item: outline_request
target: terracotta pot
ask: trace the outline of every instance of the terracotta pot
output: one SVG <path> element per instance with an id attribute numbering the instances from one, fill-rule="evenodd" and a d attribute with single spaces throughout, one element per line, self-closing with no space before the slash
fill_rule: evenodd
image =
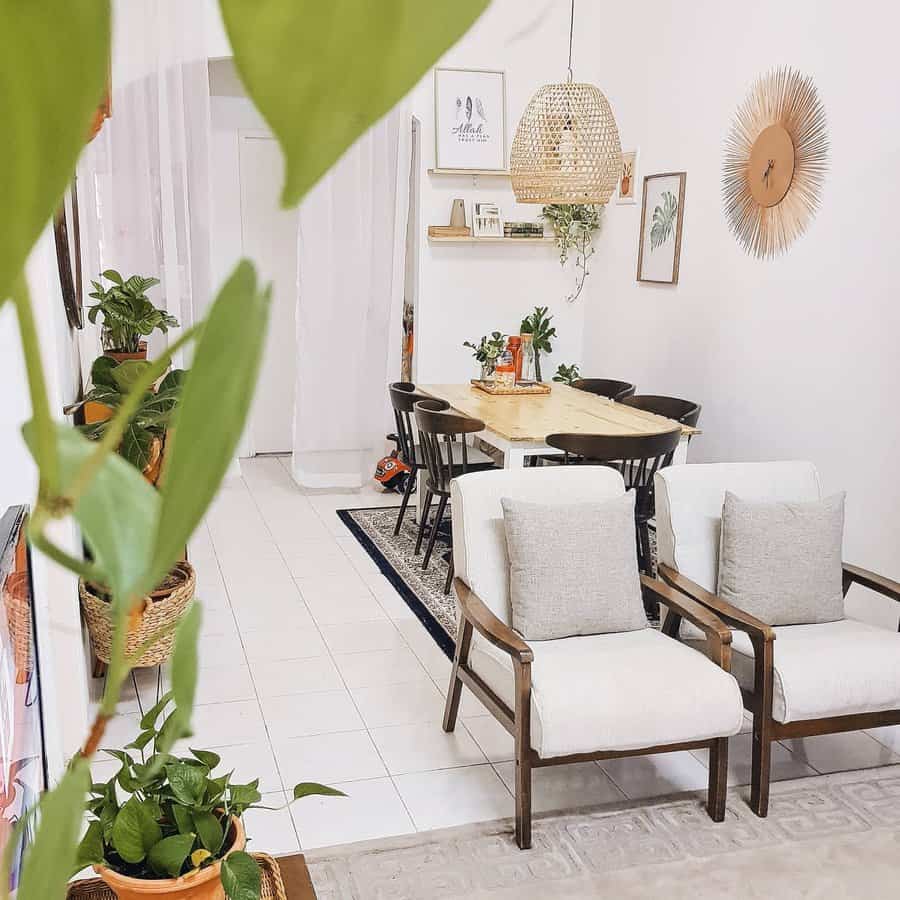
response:
<path id="1" fill-rule="evenodd" d="M 108 350 L 104 351 L 104 355 L 113 359 L 120 363 L 126 360 L 145 360 L 147 357 L 147 341 L 139 341 L 139 350 L 136 352 L 123 352 L 112 350 Z"/>
<path id="2" fill-rule="evenodd" d="M 182 876 L 175 879 L 140 879 L 124 876 L 104 866 L 94 866 L 94 870 L 115 893 L 119 900 L 145 900 L 149 897 L 163 897 L 167 900 L 226 900 L 220 877 L 221 860 L 213 865 L 201 870 L 197 874 Z M 246 842 L 244 829 L 240 819 L 232 817 L 232 829 L 235 837 L 229 852 L 244 849 Z"/>

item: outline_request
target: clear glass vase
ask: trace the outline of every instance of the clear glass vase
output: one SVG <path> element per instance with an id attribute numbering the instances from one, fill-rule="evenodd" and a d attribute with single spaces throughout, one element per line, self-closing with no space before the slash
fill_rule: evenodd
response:
<path id="1" fill-rule="evenodd" d="M 520 334 L 521 342 L 522 368 L 520 382 L 533 382 L 535 379 L 535 363 L 533 341 L 533 334 Z"/>

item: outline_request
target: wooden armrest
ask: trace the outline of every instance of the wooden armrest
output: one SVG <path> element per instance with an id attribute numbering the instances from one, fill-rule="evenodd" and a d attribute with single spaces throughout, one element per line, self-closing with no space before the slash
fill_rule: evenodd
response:
<path id="1" fill-rule="evenodd" d="M 704 589 L 688 578 L 664 564 L 659 564 L 658 570 L 661 577 L 666 583 L 712 611 L 729 625 L 747 633 L 750 637 L 766 641 L 773 641 L 776 637 L 774 629 L 769 625 L 729 603 L 718 596 Z"/>
<path id="2" fill-rule="evenodd" d="M 867 588 L 900 602 L 900 583 L 862 568 L 844 562 L 843 567 L 844 578 L 848 588 L 850 583 L 856 583 Z"/>
<path id="3" fill-rule="evenodd" d="M 526 642 L 514 631 L 497 617 L 493 613 L 473 591 L 459 578 L 454 579 L 461 613 L 485 639 L 521 663 L 529 663 L 533 661 L 533 652 Z"/>

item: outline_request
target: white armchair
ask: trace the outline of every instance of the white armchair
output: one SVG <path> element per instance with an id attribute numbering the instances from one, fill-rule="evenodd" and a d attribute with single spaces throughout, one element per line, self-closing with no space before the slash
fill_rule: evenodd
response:
<path id="1" fill-rule="evenodd" d="M 710 750 L 709 814 L 716 822 L 724 818 L 727 768 L 727 737 L 740 731 L 743 713 L 738 685 L 729 672 L 731 631 L 706 608 L 657 581 L 642 577 L 643 587 L 706 634 L 710 659 L 649 627 L 635 631 L 526 642 L 510 625 L 509 570 L 501 497 L 552 504 L 608 500 L 624 493 L 624 484 L 618 472 L 601 467 L 556 467 L 476 473 L 457 478 L 451 485 L 453 530 L 460 622 L 444 721 L 445 731 L 454 730 L 464 683 L 515 739 L 516 771 L 515 788 L 516 840 L 523 850 L 531 846 L 531 771 L 533 767 L 703 747 Z"/>
<path id="2" fill-rule="evenodd" d="M 748 501 L 801 502 L 820 500 L 820 485 L 816 468 L 809 462 L 709 463 L 672 467 L 657 473 L 655 483 L 659 576 L 671 586 L 710 609 L 735 629 L 732 646 L 732 670 L 741 686 L 746 709 L 753 714 L 751 806 L 759 816 L 767 815 L 770 777 L 770 749 L 772 741 L 900 723 L 900 634 L 846 618 L 826 623 L 771 626 L 716 596 L 722 506 L 726 490 Z M 900 584 L 851 565 L 843 564 L 844 594 L 854 581 L 900 602 Z M 685 629 L 685 641 L 693 642 Z"/>

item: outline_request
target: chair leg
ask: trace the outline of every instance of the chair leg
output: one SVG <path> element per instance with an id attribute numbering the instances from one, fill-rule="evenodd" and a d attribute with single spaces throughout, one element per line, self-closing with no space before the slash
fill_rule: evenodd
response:
<path id="1" fill-rule="evenodd" d="M 713 821 L 720 822 L 724 820 L 726 804 L 728 757 L 728 738 L 719 738 L 710 741 L 709 755 L 708 814 Z"/>
<path id="2" fill-rule="evenodd" d="M 460 666 L 467 664 L 473 631 L 473 627 L 469 621 L 461 616 L 458 630 L 455 654 L 446 701 L 443 722 L 443 731 L 448 732 L 454 731 L 458 714 L 463 684 L 458 674 Z"/>
<path id="3" fill-rule="evenodd" d="M 455 571 L 452 548 L 451 550 L 448 564 L 448 570 L 444 587 L 444 594 L 449 595 Z"/>
<path id="4" fill-rule="evenodd" d="M 532 784 L 530 752 L 531 672 L 530 664 L 514 663 L 515 667 L 515 819 L 515 836 L 518 847 L 522 850 L 530 849 L 532 845 Z"/>
<path id="5" fill-rule="evenodd" d="M 432 491 L 426 489 L 421 518 L 418 527 L 418 531 L 414 552 L 415 556 L 419 554 L 429 516 L 431 502 L 433 497 Z"/>
<path id="6" fill-rule="evenodd" d="M 399 511 L 397 520 L 394 531 L 394 536 L 399 535 L 401 529 L 404 516 L 411 496 L 412 490 L 416 480 L 417 474 L 415 468 L 408 473 L 402 502 Z"/>
<path id="7" fill-rule="evenodd" d="M 441 525 L 448 498 L 447 495 L 441 495 L 430 534 L 428 544 L 422 565 L 423 570 L 427 569 L 432 555 L 440 525 Z"/>
<path id="8" fill-rule="evenodd" d="M 771 760 L 773 688 L 774 671 L 773 643 L 769 641 L 755 641 L 754 646 L 754 691 L 756 706 L 753 712 L 753 729 L 751 787 L 751 807 L 758 816 L 765 817 L 768 812 Z"/>

